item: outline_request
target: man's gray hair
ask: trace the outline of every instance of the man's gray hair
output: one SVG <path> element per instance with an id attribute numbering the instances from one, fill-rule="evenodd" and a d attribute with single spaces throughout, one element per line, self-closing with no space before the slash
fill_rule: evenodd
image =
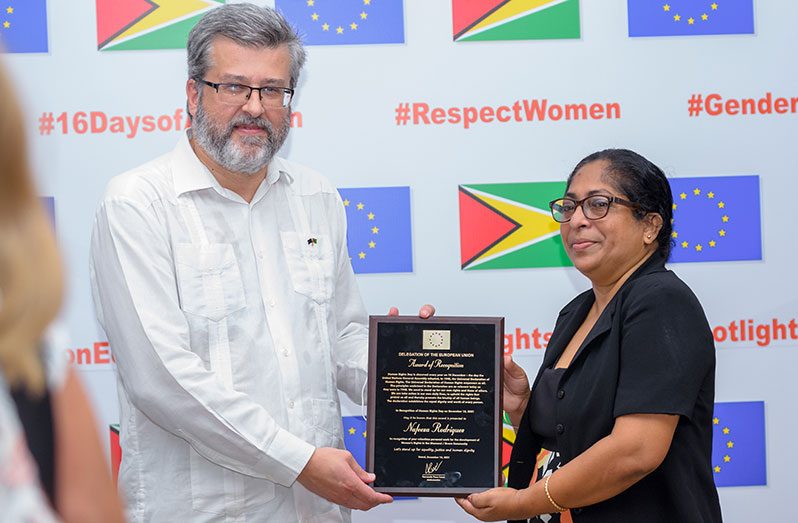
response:
<path id="1" fill-rule="evenodd" d="M 209 12 L 198 22 L 189 34 L 187 46 L 188 74 L 190 79 L 203 79 L 207 71 L 211 66 L 210 48 L 214 39 L 219 36 L 226 37 L 240 45 L 255 48 L 276 48 L 283 45 L 287 45 L 291 58 L 290 87 L 295 87 L 306 58 L 306 54 L 298 34 L 281 14 L 270 8 L 241 3 L 224 5 Z"/>

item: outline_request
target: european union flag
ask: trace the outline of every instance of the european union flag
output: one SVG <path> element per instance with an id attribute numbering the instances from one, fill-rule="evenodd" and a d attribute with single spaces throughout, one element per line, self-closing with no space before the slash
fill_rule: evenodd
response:
<path id="1" fill-rule="evenodd" d="M 275 7 L 292 23 L 296 26 L 306 45 L 380 44 L 385 43 L 404 43 L 404 25 L 403 0 L 276 0 Z"/>
<path id="2" fill-rule="evenodd" d="M 764 401 L 744 402 L 716 403 L 714 407 L 712 467 L 716 486 L 720 487 L 731 486 L 766 485 L 766 465 Z"/>
<path id="3" fill-rule="evenodd" d="M 364 417 L 360 416 L 343 416 L 343 423 L 344 443 L 346 448 L 353 456 L 361 467 L 365 470 L 366 466 L 366 421 Z"/>
<path id="4" fill-rule="evenodd" d="M 628 0 L 628 24 L 630 37 L 655 36 L 677 36 L 735 34 L 754 34 L 754 19 L 753 0 L 664 0 L 660 1 L 644 0 Z"/>
<path id="5" fill-rule="evenodd" d="M 11 53 L 40 53 L 48 52 L 48 43 L 46 9 L 46 0 L 7 0 L 0 8 L 0 42 L 4 50 Z"/>
<path id="6" fill-rule="evenodd" d="M 54 230 L 55 228 L 55 206 L 54 197 L 40 197 L 40 200 L 46 211 L 51 221 L 51 225 Z"/>
<path id="7" fill-rule="evenodd" d="M 745 176 L 674 178 L 669 180 L 673 194 L 674 208 L 674 217 L 672 239 L 674 243 L 670 262 L 695 262 L 749 260 L 762 260 L 759 176 Z"/>
<path id="8" fill-rule="evenodd" d="M 410 187 L 374 187 L 372 188 L 353 188 L 339 189 L 346 211 L 348 227 L 347 241 L 349 253 L 355 273 L 413 272 L 410 212 Z"/>

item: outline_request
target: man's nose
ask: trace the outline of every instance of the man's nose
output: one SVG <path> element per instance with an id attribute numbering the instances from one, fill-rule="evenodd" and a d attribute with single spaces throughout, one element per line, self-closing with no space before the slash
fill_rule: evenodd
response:
<path id="1" fill-rule="evenodd" d="M 249 97 L 246 102 L 243 106 L 242 109 L 250 115 L 254 117 L 258 117 L 265 111 L 261 102 L 261 95 L 259 90 L 253 89 L 251 92 Z"/>

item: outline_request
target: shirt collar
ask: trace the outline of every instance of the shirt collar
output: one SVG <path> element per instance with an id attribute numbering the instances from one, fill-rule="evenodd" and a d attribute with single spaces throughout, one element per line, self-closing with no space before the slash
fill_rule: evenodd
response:
<path id="1" fill-rule="evenodd" d="M 188 133 L 184 133 L 178 143 L 172 155 L 172 166 L 173 180 L 176 196 L 193 191 L 211 188 L 216 189 L 220 194 L 224 194 L 228 191 L 221 186 L 206 165 L 202 163 L 192 148 L 188 137 Z M 266 179 L 259 189 L 252 201 L 259 199 L 258 194 L 264 193 L 267 188 L 284 178 L 289 184 L 293 184 L 293 178 L 289 173 L 285 161 L 278 157 L 274 157 L 268 166 Z"/>
<path id="2" fill-rule="evenodd" d="M 172 167 L 173 180 L 176 197 L 188 192 L 215 187 L 221 188 L 209 169 L 201 162 L 192 148 L 188 138 L 188 133 L 184 133 L 173 152 L 172 159 Z"/>
<path id="3" fill-rule="evenodd" d="M 277 182 L 278 180 L 283 179 L 289 184 L 293 184 L 294 180 L 289 171 L 290 171 L 285 160 L 279 157 L 275 156 L 270 163 L 267 172 L 266 182 L 271 185 Z"/>
<path id="4" fill-rule="evenodd" d="M 289 174 L 284 161 L 278 157 L 273 157 L 267 169 L 267 175 L 265 179 L 259 186 L 250 203 L 250 205 L 254 205 L 259 202 L 278 181 L 283 180 L 289 184 L 293 183 L 293 177 Z"/>

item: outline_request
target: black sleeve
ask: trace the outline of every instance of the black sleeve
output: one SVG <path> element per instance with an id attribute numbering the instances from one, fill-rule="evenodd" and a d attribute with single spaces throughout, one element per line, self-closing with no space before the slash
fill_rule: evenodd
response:
<path id="1" fill-rule="evenodd" d="M 690 289 L 671 273 L 660 274 L 639 281 L 630 289 L 621 308 L 621 329 L 620 368 L 614 410 L 614 417 L 637 413 L 676 414 L 691 418 L 704 376 L 714 368 L 715 355 L 712 335 L 702 307 Z"/>
<path id="2" fill-rule="evenodd" d="M 541 449 L 532 431 L 529 420 L 530 410 L 528 405 L 522 417 L 512 449 L 509 465 L 509 469 L 508 486 L 518 489 L 523 489 L 529 487 L 535 480 L 535 474 L 537 471 L 537 456 Z"/>

